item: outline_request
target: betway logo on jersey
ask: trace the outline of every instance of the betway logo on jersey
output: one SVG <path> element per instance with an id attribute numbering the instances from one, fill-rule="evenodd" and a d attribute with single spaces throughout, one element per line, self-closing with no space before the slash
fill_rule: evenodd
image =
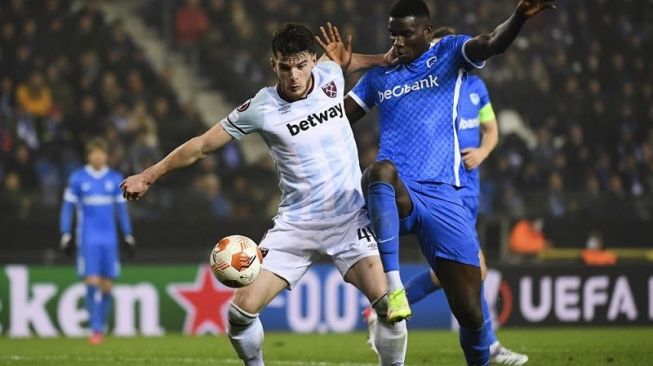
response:
<path id="1" fill-rule="evenodd" d="M 328 121 L 333 118 L 341 118 L 344 116 L 343 109 L 341 104 L 337 104 L 318 113 L 314 113 L 306 117 L 306 118 L 295 124 L 291 123 L 286 124 L 286 125 L 292 137 L 298 134 L 303 131 L 306 131 L 313 127 L 317 126 Z"/>
<path id="2" fill-rule="evenodd" d="M 378 92 L 379 104 L 394 97 L 400 97 L 405 94 L 412 92 L 430 88 L 439 87 L 438 76 L 430 75 L 426 78 L 416 81 L 412 84 L 398 85 L 390 89 L 388 89 L 382 92 Z"/>
<path id="3" fill-rule="evenodd" d="M 478 128 L 480 124 L 480 123 L 478 118 L 468 119 L 461 118 L 459 125 L 459 129 L 461 130 Z"/>

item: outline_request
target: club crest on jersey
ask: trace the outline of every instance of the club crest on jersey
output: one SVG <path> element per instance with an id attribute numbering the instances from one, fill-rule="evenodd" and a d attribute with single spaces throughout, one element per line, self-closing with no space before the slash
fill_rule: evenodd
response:
<path id="1" fill-rule="evenodd" d="M 246 101 L 238 107 L 237 106 L 237 111 L 240 112 L 242 112 L 248 109 L 251 103 L 251 99 L 250 99 Z"/>
<path id="2" fill-rule="evenodd" d="M 430 57 L 432 58 L 427 59 L 426 64 L 427 68 L 431 68 L 437 61 L 438 60 L 437 56 Z"/>
<path id="3" fill-rule="evenodd" d="M 474 105 L 478 105 L 480 102 L 480 97 L 478 93 L 471 93 L 469 96 L 471 101 Z"/>
<path id="4" fill-rule="evenodd" d="M 335 98 L 337 95 L 337 87 L 334 81 L 331 81 L 330 83 L 321 87 L 324 92 L 327 96 L 331 98 Z"/>

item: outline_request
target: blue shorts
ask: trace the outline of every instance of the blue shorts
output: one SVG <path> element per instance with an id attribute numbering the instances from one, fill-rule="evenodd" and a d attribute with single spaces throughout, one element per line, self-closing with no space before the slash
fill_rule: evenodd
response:
<path id="1" fill-rule="evenodd" d="M 477 221 L 478 212 L 479 206 L 479 196 L 462 196 L 461 199 L 466 209 L 468 214 L 468 218 L 472 224 L 474 229 L 475 229 Z"/>
<path id="2" fill-rule="evenodd" d="M 120 266 L 118 249 L 118 245 L 83 245 L 78 249 L 77 264 L 77 271 L 79 276 L 83 278 L 91 276 L 97 276 L 107 278 L 115 278 L 119 276 L 120 272 Z"/>
<path id="3" fill-rule="evenodd" d="M 412 234 L 416 235 L 420 244 L 421 250 L 431 267 L 435 270 L 436 258 L 441 258 L 469 265 L 480 267 L 479 246 L 473 223 L 469 220 L 469 213 L 457 191 L 453 186 L 446 184 L 424 184 L 413 181 L 402 179 L 408 191 L 413 204 L 413 209 L 409 216 L 400 220 L 400 235 Z"/>

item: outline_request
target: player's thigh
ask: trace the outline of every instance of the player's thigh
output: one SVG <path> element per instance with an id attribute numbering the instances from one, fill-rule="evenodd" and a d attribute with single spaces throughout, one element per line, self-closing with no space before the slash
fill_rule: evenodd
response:
<path id="1" fill-rule="evenodd" d="M 376 300 L 386 292 L 387 285 L 385 279 L 379 257 L 377 242 L 371 227 L 371 223 L 366 211 L 362 209 L 330 220 L 329 225 L 321 234 L 321 243 L 323 247 L 323 253 L 330 257 L 339 272 L 346 281 L 352 283 L 362 291 L 372 301 Z"/>
<path id="2" fill-rule="evenodd" d="M 372 303 L 387 293 L 387 281 L 384 273 L 382 264 L 379 256 L 371 256 L 362 259 L 349 269 L 345 275 L 344 279 L 359 289 L 368 299 Z"/>
<path id="3" fill-rule="evenodd" d="M 263 269 L 255 281 L 247 287 L 240 288 L 236 290 L 232 302 L 241 309 L 251 314 L 257 314 L 280 292 L 288 287 L 288 283 L 282 278 L 267 270 Z"/>
<path id="4" fill-rule="evenodd" d="M 479 198 L 478 196 L 462 196 L 461 200 L 464 206 L 467 211 L 468 216 L 468 220 L 471 222 L 473 227 L 475 228 L 478 214 Z"/>
<path id="5" fill-rule="evenodd" d="M 99 273 L 101 277 L 108 279 L 113 279 L 117 278 L 120 274 L 121 268 L 119 258 L 119 248 L 117 243 L 113 244 L 102 245 L 98 251 L 100 263 Z"/>
<path id="6" fill-rule="evenodd" d="M 88 284 L 98 285 L 102 266 L 101 261 L 102 259 L 100 255 L 98 247 L 90 244 L 84 243 L 78 247 L 78 250 L 76 262 L 77 272 L 80 277 L 86 279 L 93 278 L 97 278 L 97 280 L 91 280 L 94 282 Z"/>
<path id="7" fill-rule="evenodd" d="M 317 250 L 316 237 L 319 236 L 321 231 L 319 227 L 314 231 L 309 222 L 288 222 L 278 218 L 274 220 L 274 227 L 267 232 L 260 244 L 261 251 L 265 253 L 262 265 L 263 269 L 270 272 L 283 279 L 289 289 L 293 288 L 306 272 L 317 256 Z"/>
<path id="8" fill-rule="evenodd" d="M 452 186 L 440 185 L 424 189 L 425 208 L 421 210 L 418 227 L 414 231 L 418 237 L 422 252 L 437 274 L 436 259 L 441 258 L 464 264 L 480 267 L 478 240 L 471 222 L 469 222 L 467 212 Z"/>

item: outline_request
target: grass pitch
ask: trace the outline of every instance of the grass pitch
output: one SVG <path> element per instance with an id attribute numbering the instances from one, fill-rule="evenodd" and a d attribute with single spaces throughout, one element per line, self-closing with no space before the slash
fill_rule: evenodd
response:
<path id="1" fill-rule="evenodd" d="M 168 335 L 163 337 L 149 338 L 107 338 L 102 346 L 89 346 L 84 339 L 14 339 L 0 338 L 0 365 L 110 365 L 240 365 L 225 335 L 215 336 L 192 337 L 177 335 Z M 554 329 L 520 330 L 500 330 L 498 335 L 504 345 L 517 351 L 527 353 L 530 357 L 529 365 L 653 365 L 653 328 L 559 328 Z M 369 366 L 376 365 L 376 359 L 367 347 L 364 333 L 319 335 L 309 334 L 267 333 L 264 348 L 267 366 Z M 409 336 L 409 347 L 406 365 L 464 365 L 463 357 L 458 345 L 457 335 L 444 331 L 410 331 Z"/>

